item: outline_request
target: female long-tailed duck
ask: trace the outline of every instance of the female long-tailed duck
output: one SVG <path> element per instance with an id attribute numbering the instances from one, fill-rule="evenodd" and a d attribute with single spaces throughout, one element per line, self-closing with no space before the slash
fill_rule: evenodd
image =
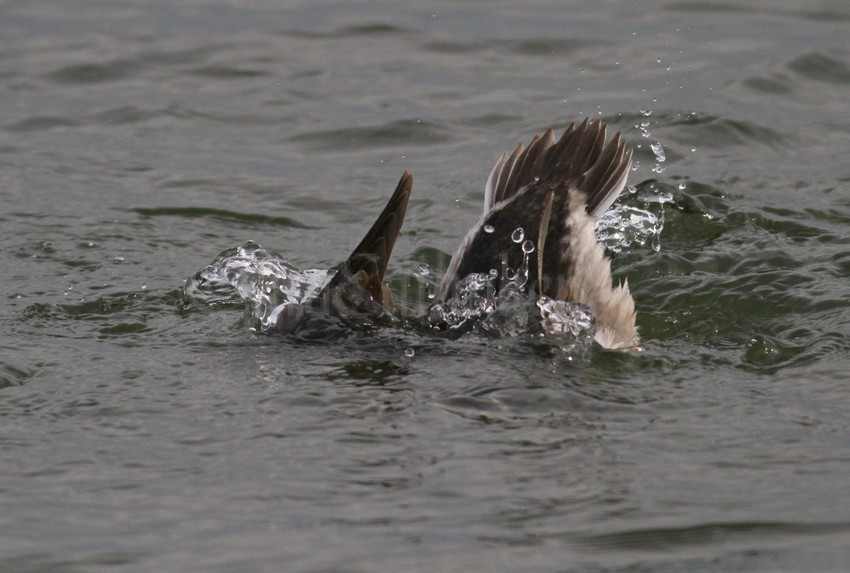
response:
<path id="1" fill-rule="evenodd" d="M 551 128 L 541 136 L 535 136 L 527 148 L 520 144 L 510 153 L 502 154 L 486 182 L 483 214 L 467 235 L 452 259 L 439 289 L 438 304 L 450 298 L 460 280 L 472 273 L 490 273 L 492 269 L 517 268 L 525 262 L 528 270 L 527 292 L 559 300 L 580 303 L 589 307 L 596 319 L 596 340 L 602 347 L 619 349 L 636 348 L 639 342 L 635 321 L 634 302 L 626 283 L 613 287 L 609 261 L 595 235 L 596 220 L 609 208 L 624 188 L 631 163 L 632 151 L 627 149 L 618 132 L 606 145 L 606 128 L 601 120 L 585 120 L 579 125 L 571 124 L 557 141 Z M 318 296 L 306 305 L 292 305 L 281 312 L 275 330 L 292 331 L 298 328 L 307 310 L 328 312 L 344 319 L 389 317 L 393 308 L 392 294 L 384 281 L 388 261 L 402 225 L 412 187 L 412 176 L 405 172 L 387 205 L 361 242 Z M 511 232 L 518 228 L 534 243 L 534 256 L 528 257 L 528 251 L 517 247 Z"/>

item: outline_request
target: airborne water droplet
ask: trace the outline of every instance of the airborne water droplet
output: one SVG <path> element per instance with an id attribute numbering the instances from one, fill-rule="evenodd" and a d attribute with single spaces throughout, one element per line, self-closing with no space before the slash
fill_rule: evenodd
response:
<path id="1" fill-rule="evenodd" d="M 663 148 L 660 142 L 654 140 L 650 145 L 652 150 L 655 155 L 656 160 L 660 163 L 666 161 L 666 156 Z"/>
<path id="2" fill-rule="evenodd" d="M 528 254 L 534 251 L 535 247 L 534 242 L 530 240 L 525 240 L 523 244 L 522 245 L 522 249 L 524 253 Z"/>
<path id="3" fill-rule="evenodd" d="M 483 230 L 487 233 L 493 233 L 495 229 L 494 228 L 492 225 L 486 224 L 488 225 L 484 225 Z"/>
<path id="4" fill-rule="evenodd" d="M 524 231 L 521 227 L 514 230 L 511 236 L 512 241 L 516 243 L 521 243 L 524 239 Z"/>

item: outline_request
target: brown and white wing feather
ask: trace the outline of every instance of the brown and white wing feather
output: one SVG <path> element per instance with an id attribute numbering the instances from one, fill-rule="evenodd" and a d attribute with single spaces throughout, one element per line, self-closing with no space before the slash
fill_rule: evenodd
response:
<path id="1" fill-rule="evenodd" d="M 609 262 L 595 236 L 595 219 L 607 210 L 623 190 L 631 163 L 632 151 L 628 151 L 618 132 L 606 145 L 607 131 L 602 121 L 585 119 L 580 125 L 571 124 L 557 142 L 551 129 L 533 138 L 527 148 L 520 143 L 510 155 L 502 154 L 487 180 L 483 215 L 467 235 L 452 259 L 440 288 L 440 301 L 451 296 L 456 282 L 471 273 L 486 273 L 505 264 L 516 268 L 523 257 L 509 236 L 515 228 L 522 227 L 526 237 L 536 239 L 537 256 L 530 262 L 530 290 L 558 298 L 588 304 L 596 316 L 599 332 L 597 339 L 606 347 L 631 347 L 637 344 L 634 304 L 627 286 L 613 288 Z M 484 230 L 493 227 L 489 234 Z"/>

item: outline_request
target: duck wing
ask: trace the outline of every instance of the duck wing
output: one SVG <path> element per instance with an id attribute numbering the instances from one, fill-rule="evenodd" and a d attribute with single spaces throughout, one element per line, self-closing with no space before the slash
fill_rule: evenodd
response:
<path id="1" fill-rule="evenodd" d="M 522 227 L 525 237 L 535 242 L 536 254 L 530 262 L 530 287 L 539 293 L 548 293 L 549 289 L 541 286 L 545 274 L 560 267 L 565 215 L 569 214 L 570 192 L 576 194 L 578 201 L 590 216 L 596 217 L 604 213 L 617 198 L 625 185 L 632 155 L 618 133 L 606 144 L 606 128 L 602 121 L 585 119 L 580 125 L 571 124 L 558 141 L 550 128 L 542 136 L 535 136 L 527 148 L 520 144 L 511 154 L 503 153 L 489 176 L 485 188 L 484 213 L 467 235 L 451 261 L 440 288 L 440 301 L 450 297 L 457 281 L 471 273 L 485 273 L 508 266 L 516 270 L 522 262 L 523 252 L 511 239 L 512 231 Z"/>
<path id="2" fill-rule="evenodd" d="M 473 273 L 487 273 L 494 269 L 503 277 L 508 267 L 516 271 L 525 262 L 525 249 L 517 243 L 515 230 L 522 228 L 524 239 L 534 241 L 534 252 L 528 259 L 528 291 L 560 300 L 583 303 L 591 308 L 597 320 L 597 341 L 608 348 L 628 348 L 638 344 L 633 300 L 626 285 L 613 287 L 609 261 L 595 236 L 596 218 L 604 213 L 618 197 L 625 186 L 632 156 L 618 133 L 606 143 L 607 130 L 601 120 L 584 120 L 580 125 L 571 124 L 556 142 L 551 128 L 541 136 L 535 136 L 527 148 L 520 144 L 511 154 L 503 153 L 489 176 L 485 188 L 484 213 L 465 238 L 452 260 L 441 285 L 439 300 L 444 301 L 455 294 L 457 281 Z"/>
<path id="3" fill-rule="evenodd" d="M 320 299 L 327 298 L 328 293 L 339 289 L 347 283 L 354 282 L 367 292 L 374 302 L 388 310 L 392 308 L 391 293 L 384 283 L 388 262 L 402 226 L 409 198 L 412 190 L 413 178 L 406 170 L 392 195 L 381 213 L 366 234 L 334 276 L 316 298 Z"/>

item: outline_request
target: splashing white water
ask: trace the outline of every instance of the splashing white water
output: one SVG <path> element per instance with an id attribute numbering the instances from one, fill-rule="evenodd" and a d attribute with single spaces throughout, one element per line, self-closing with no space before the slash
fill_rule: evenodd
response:
<path id="1" fill-rule="evenodd" d="M 265 249 L 255 242 L 249 241 L 242 245 L 222 252 L 211 264 L 187 281 L 184 290 L 187 296 L 200 299 L 211 305 L 234 302 L 234 291 L 246 304 L 249 317 L 253 328 L 262 331 L 274 325 L 281 310 L 289 304 L 302 303 L 317 295 L 332 275 L 334 271 L 320 270 L 299 270 L 285 261 L 280 255 Z"/>
<path id="2" fill-rule="evenodd" d="M 609 252 L 619 253 L 630 248 L 635 244 L 640 245 L 650 244 L 656 253 L 661 249 L 660 236 L 664 226 L 664 216 L 665 204 L 675 201 L 672 193 L 663 190 L 664 185 L 651 182 L 641 186 L 640 192 L 636 186 L 629 186 L 628 191 L 631 196 L 626 202 L 616 204 L 598 219 L 596 229 L 597 238 Z M 626 204 L 637 202 L 640 206 Z"/>
<path id="3" fill-rule="evenodd" d="M 474 331 L 493 337 L 513 337 L 525 334 L 546 335 L 567 350 L 590 345 L 595 333 L 595 319 L 588 308 L 580 304 L 554 300 L 528 292 L 530 256 L 536 251 L 535 242 L 527 238 L 522 227 L 511 232 L 512 245 L 522 254 L 522 263 L 516 268 L 509 267 L 507 256 L 499 269 L 494 268 L 486 273 L 473 273 L 459 281 L 451 298 L 432 305 L 423 316 L 410 324 L 430 329 L 461 332 Z M 212 305 L 245 302 L 247 317 L 253 330 L 264 331 L 275 325 L 282 310 L 292 304 L 303 304 L 317 295 L 333 275 L 333 271 L 315 269 L 300 271 L 277 254 L 249 241 L 240 246 L 224 251 L 208 266 L 187 281 L 184 293 Z M 652 241 L 654 248 L 663 225 L 663 218 L 646 209 L 618 204 L 599 219 L 597 237 L 609 251 L 619 252 L 632 246 Z M 672 197 L 650 185 L 640 191 L 639 198 L 648 208 L 661 209 Z M 428 301 L 434 300 L 433 270 L 423 262 L 413 274 L 426 286 Z"/>

